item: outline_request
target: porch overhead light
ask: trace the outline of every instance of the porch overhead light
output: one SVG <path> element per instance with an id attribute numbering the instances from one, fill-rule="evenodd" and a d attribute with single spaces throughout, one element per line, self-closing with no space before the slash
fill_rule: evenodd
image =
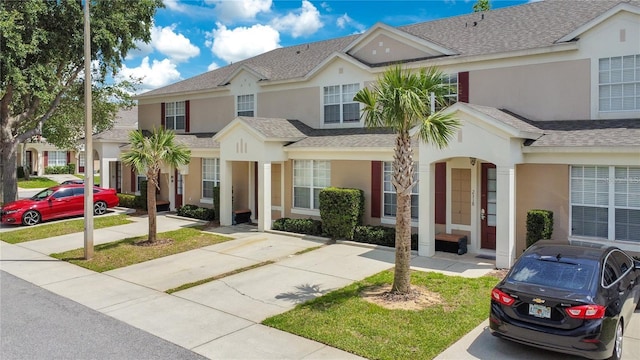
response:
<path id="1" fill-rule="evenodd" d="M 477 159 L 474 157 L 470 157 L 469 160 L 470 160 L 470 164 L 471 166 L 475 166 L 476 162 Z"/>

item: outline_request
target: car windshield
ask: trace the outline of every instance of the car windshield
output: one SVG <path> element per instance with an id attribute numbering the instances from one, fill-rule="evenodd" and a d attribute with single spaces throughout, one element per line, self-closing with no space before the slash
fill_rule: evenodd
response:
<path id="1" fill-rule="evenodd" d="M 520 260 L 515 266 L 507 281 L 525 283 L 562 289 L 575 291 L 588 290 L 592 282 L 593 277 L 596 272 L 596 267 L 594 262 L 581 261 L 574 259 L 567 261 L 561 259 L 542 257 L 543 258 L 525 257 Z"/>
<path id="2" fill-rule="evenodd" d="M 50 189 L 45 189 L 31 197 L 32 200 L 41 200 L 46 198 L 50 196 L 54 191 Z"/>

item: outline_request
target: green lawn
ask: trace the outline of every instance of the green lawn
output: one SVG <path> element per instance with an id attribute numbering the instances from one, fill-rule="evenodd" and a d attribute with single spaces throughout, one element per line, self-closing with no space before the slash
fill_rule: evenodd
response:
<path id="1" fill-rule="evenodd" d="M 490 301 L 490 291 L 499 280 L 494 277 L 471 278 L 453 277 L 431 272 L 412 272 L 412 281 L 413 285 L 421 285 L 432 291 L 439 293 L 444 300 L 443 304 L 417 311 L 405 310 L 390 310 L 363 300 L 359 295 L 363 289 L 373 285 L 390 284 L 393 280 L 393 271 L 385 271 L 301 305 L 290 311 L 264 320 L 263 324 L 321 342 L 370 359 L 432 359 L 487 318 Z"/>
<path id="2" fill-rule="evenodd" d="M 18 181 L 18 187 L 25 189 L 42 188 L 46 188 L 58 185 L 58 183 L 52 180 L 46 178 L 40 177 L 32 177 L 28 180 L 20 179 Z"/>
<path id="3" fill-rule="evenodd" d="M 190 227 L 156 234 L 158 239 L 172 239 L 173 243 L 153 246 L 138 246 L 139 243 L 147 240 L 147 235 L 94 246 L 94 257 L 90 260 L 83 260 L 85 249 L 81 248 L 61 253 L 51 254 L 51 256 L 97 272 L 102 272 L 138 263 L 219 243 L 233 239 L 201 231 L 202 227 Z"/>
<path id="4" fill-rule="evenodd" d="M 41 225 L 33 227 L 20 227 L 19 229 L 5 232 L 1 235 L 2 241 L 13 244 L 67 234 L 75 233 L 84 231 L 84 218 Z M 127 224 L 132 222 L 127 215 L 113 215 L 111 216 L 106 216 L 94 217 L 94 229 L 98 229 L 113 226 Z"/>
<path id="5" fill-rule="evenodd" d="M 100 184 L 100 176 L 98 175 L 94 175 L 94 185 L 99 184 Z M 85 179 L 85 175 L 81 174 L 77 174 L 73 175 L 81 179 Z"/>

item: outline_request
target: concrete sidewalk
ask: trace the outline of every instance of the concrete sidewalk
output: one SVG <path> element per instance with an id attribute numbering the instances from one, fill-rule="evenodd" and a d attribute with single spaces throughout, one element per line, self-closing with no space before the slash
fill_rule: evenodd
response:
<path id="1" fill-rule="evenodd" d="M 347 244 L 334 244 L 297 255 L 300 251 L 324 245 L 321 240 L 272 232 L 259 234 L 254 227 L 235 226 L 212 229 L 210 231 L 233 237 L 235 240 L 103 273 L 97 273 L 48 257 L 49 253 L 82 247 L 83 233 L 12 245 L 0 242 L 0 269 L 164 339 L 212 359 L 355 359 L 359 357 L 314 341 L 260 325 L 261 321 L 270 316 L 284 312 L 299 304 L 394 266 L 394 252 L 380 248 Z M 493 269 L 493 263 L 471 257 L 457 257 L 450 259 L 444 255 L 433 258 L 413 258 L 414 269 L 430 270 L 465 276 L 480 276 Z M 144 234 L 147 228 L 146 219 L 140 219 L 134 224 L 96 230 L 94 236 L 96 244 Z M 169 295 L 164 290 L 206 278 L 265 261 L 275 262 Z M 188 220 L 160 214 L 158 220 L 160 232 L 194 224 Z"/>

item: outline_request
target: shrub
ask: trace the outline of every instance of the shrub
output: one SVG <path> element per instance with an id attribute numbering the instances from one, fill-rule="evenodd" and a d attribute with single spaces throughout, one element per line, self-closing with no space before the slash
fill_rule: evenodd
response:
<path id="1" fill-rule="evenodd" d="M 140 195 L 138 200 L 137 208 L 144 209 L 142 210 L 147 210 L 148 206 L 147 193 L 148 180 L 141 180 L 139 185 L 140 189 Z"/>
<path id="2" fill-rule="evenodd" d="M 177 209 L 177 215 L 180 216 L 209 221 L 214 220 L 214 209 L 206 208 L 190 204 L 187 204 Z"/>
<path id="3" fill-rule="evenodd" d="M 215 220 L 219 220 L 220 218 L 220 188 L 221 187 L 217 186 L 213 188 L 213 202 L 214 206 L 213 211 L 214 211 L 213 218 Z"/>
<path id="4" fill-rule="evenodd" d="M 362 220 L 364 212 L 364 192 L 359 189 L 329 187 L 320 191 L 319 196 L 319 208 L 322 221 L 323 231 L 325 233 L 333 239 L 353 239 L 355 227 L 362 224 Z"/>
<path id="5" fill-rule="evenodd" d="M 45 169 L 45 174 L 66 174 L 68 173 L 68 169 L 66 165 L 62 166 L 47 166 Z"/>
<path id="6" fill-rule="evenodd" d="M 128 194 L 122 194 L 118 193 L 117 195 L 119 199 L 119 206 L 129 208 L 139 208 L 138 205 L 138 201 L 139 196 Z"/>
<path id="7" fill-rule="evenodd" d="M 374 226 L 367 225 L 363 226 L 356 226 L 354 229 L 354 234 L 353 241 L 363 243 L 365 243 L 390 247 L 395 247 L 395 228 L 383 226 Z M 418 233 L 411 235 L 411 250 L 418 250 Z"/>
<path id="8" fill-rule="evenodd" d="M 17 169 L 17 178 L 20 179 L 21 179 L 25 178 L 25 170 L 23 166 L 18 166 Z"/>
<path id="9" fill-rule="evenodd" d="M 549 210 L 543 210 L 536 209 L 527 211 L 527 220 L 526 224 L 527 228 L 526 241 L 528 247 L 532 245 L 539 240 L 544 239 L 550 239 L 553 231 L 553 212 Z"/>
<path id="10" fill-rule="evenodd" d="M 272 229 L 282 231 L 297 233 L 309 235 L 319 236 L 323 235 L 322 228 L 322 222 L 319 220 L 309 219 L 304 219 L 280 218 L 273 223 Z"/>
<path id="11" fill-rule="evenodd" d="M 67 164 L 67 174 L 75 174 L 76 164 L 74 163 L 71 163 Z"/>

